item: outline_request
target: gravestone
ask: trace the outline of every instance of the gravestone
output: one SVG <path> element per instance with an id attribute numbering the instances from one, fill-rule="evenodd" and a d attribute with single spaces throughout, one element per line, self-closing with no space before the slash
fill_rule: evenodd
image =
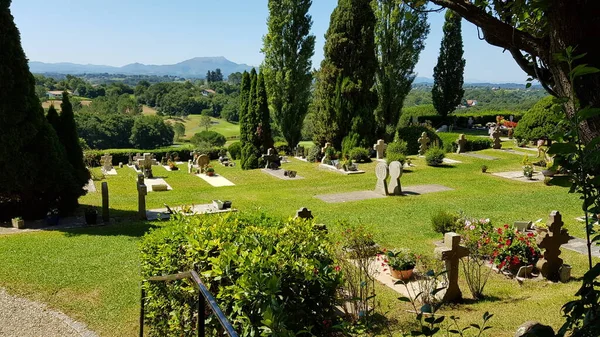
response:
<path id="1" fill-rule="evenodd" d="M 373 148 L 376 152 L 376 159 L 384 159 L 384 153 L 387 147 L 383 139 L 379 139 L 376 144 L 374 144 Z"/>
<path id="2" fill-rule="evenodd" d="M 305 207 L 302 207 L 297 211 L 295 216 L 294 219 L 300 218 L 303 219 L 313 219 L 313 216 L 311 211 Z"/>
<path id="3" fill-rule="evenodd" d="M 563 244 L 568 243 L 570 237 L 567 230 L 562 228 L 564 224 L 562 221 L 562 215 L 557 211 L 551 211 L 547 225 L 548 231 L 538 235 L 536 240 L 539 247 L 545 250 L 542 258 L 539 259 L 536 266 L 544 277 L 552 281 L 558 281 L 560 277 L 559 271 L 564 261 L 558 256 L 561 254 L 560 247 Z"/>
<path id="4" fill-rule="evenodd" d="M 113 169 L 112 162 L 112 155 L 106 154 L 105 155 L 101 157 L 102 166 L 102 170 L 106 172 L 108 172 L 112 170 Z"/>
<path id="5" fill-rule="evenodd" d="M 469 117 L 468 122 L 468 127 L 469 129 L 473 127 L 474 121 L 472 117 Z"/>
<path id="6" fill-rule="evenodd" d="M 119 168 L 123 168 L 123 162 L 119 162 Z"/>
<path id="7" fill-rule="evenodd" d="M 493 143 L 493 149 L 501 149 L 502 146 L 500 138 L 500 132 L 498 128 L 495 128 L 493 132 L 492 131 Z"/>
<path id="8" fill-rule="evenodd" d="M 193 173 L 193 163 L 191 159 L 189 159 L 188 162 L 188 172 L 189 174 Z"/>
<path id="9" fill-rule="evenodd" d="M 145 158 L 140 154 L 142 153 L 137 153 L 136 156 L 133 157 L 133 162 L 138 164 L 139 160 L 143 160 Z"/>
<path id="10" fill-rule="evenodd" d="M 132 154 L 130 153 L 128 153 L 128 165 L 131 166 L 133 165 L 133 161 Z"/>
<path id="11" fill-rule="evenodd" d="M 102 182 L 101 188 L 102 194 L 102 216 L 103 222 L 109 222 L 109 195 L 108 186 L 107 182 Z"/>
<path id="12" fill-rule="evenodd" d="M 466 148 L 467 140 L 465 135 L 463 134 L 461 134 L 458 139 L 457 142 L 458 146 L 457 153 L 462 153 L 466 152 Z"/>
<path id="13" fill-rule="evenodd" d="M 152 166 L 155 161 L 152 157 L 150 153 L 145 153 L 143 159 L 138 160 L 138 165 L 142 170 L 144 177 L 149 179 L 153 178 Z"/>
<path id="14" fill-rule="evenodd" d="M 298 157 L 303 158 L 304 156 L 304 147 L 299 145 L 298 145 L 295 150 L 295 156 Z"/>
<path id="15" fill-rule="evenodd" d="M 421 136 L 418 140 L 419 144 L 420 144 L 419 149 L 419 155 L 424 155 L 428 148 L 428 145 L 430 140 L 428 137 L 426 132 L 423 132 Z"/>
<path id="16" fill-rule="evenodd" d="M 207 155 L 203 154 L 197 157 L 196 162 L 197 167 L 200 169 L 201 173 L 204 173 L 205 168 L 210 164 L 210 159 Z"/>
<path id="17" fill-rule="evenodd" d="M 266 169 L 275 169 L 279 168 L 280 165 L 281 167 L 281 160 L 276 151 L 274 148 L 269 148 L 267 152 L 267 154 L 263 154 L 262 157 L 266 163 L 265 166 Z"/>
<path id="18" fill-rule="evenodd" d="M 136 187 L 138 194 L 138 216 L 142 219 L 146 220 L 146 200 L 145 200 L 147 193 L 147 187 L 145 184 L 144 179 L 144 175 L 142 174 L 138 174 L 138 178 L 137 180 Z"/>
<path id="19" fill-rule="evenodd" d="M 387 196 L 388 194 L 388 188 L 386 182 L 386 181 L 388 174 L 388 166 L 387 164 L 383 162 L 379 162 L 376 167 L 376 171 L 377 181 L 375 188 L 375 192 L 382 195 Z"/>
<path id="20" fill-rule="evenodd" d="M 331 148 L 332 148 L 332 147 L 331 143 L 327 142 L 323 148 L 321 149 L 321 153 L 324 154 L 325 154 L 328 149 Z"/>
<path id="21" fill-rule="evenodd" d="M 297 171 L 291 170 L 285 170 L 284 172 L 284 176 L 291 178 L 295 178 L 297 174 Z"/>
<path id="22" fill-rule="evenodd" d="M 435 249 L 435 254 L 441 258 L 445 263 L 448 280 L 448 284 L 443 299 L 444 302 L 455 302 L 462 299 L 462 294 L 458 283 L 459 269 L 459 263 L 461 258 L 469 255 L 469 251 L 467 248 L 460 246 L 461 237 L 458 233 L 449 232 L 444 234 L 444 246 Z"/>
<path id="23" fill-rule="evenodd" d="M 402 192 L 400 180 L 403 172 L 402 164 L 398 161 L 394 161 L 390 163 L 389 168 L 390 181 L 388 187 L 388 192 L 392 195 L 402 195 Z"/>

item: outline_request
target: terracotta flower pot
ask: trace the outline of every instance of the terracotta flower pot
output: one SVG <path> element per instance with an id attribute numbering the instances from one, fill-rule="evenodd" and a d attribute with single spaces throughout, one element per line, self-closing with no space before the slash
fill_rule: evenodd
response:
<path id="1" fill-rule="evenodd" d="M 206 172 L 206 175 L 209 176 L 213 176 L 216 174 L 213 172 Z"/>
<path id="2" fill-rule="evenodd" d="M 391 269 L 390 271 L 393 278 L 404 281 L 407 281 L 412 277 L 413 273 L 413 269 L 405 270 L 399 270 Z"/>

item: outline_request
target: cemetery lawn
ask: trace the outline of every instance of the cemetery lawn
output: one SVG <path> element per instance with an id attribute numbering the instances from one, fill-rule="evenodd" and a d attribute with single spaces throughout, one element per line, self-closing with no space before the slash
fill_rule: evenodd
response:
<path id="1" fill-rule="evenodd" d="M 334 238 L 344 227 L 339 220 L 365 224 L 373 231 L 376 240 L 382 247 L 393 248 L 407 247 L 419 254 L 433 255 L 434 243 L 442 237 L 431 229 L 430 216 L 439 210 L 462 211 L 474 217 L 489 218 L 498 226 L 520 220 L 547 219 L 551 210 L 559 210 L 571 235 L 584 238 L 584 226 L 574 219 L 582 215 L 578 195 L 567 194 L 567 189 L 536 183 L 524 183 L 494 176 L 491 172 L 520 171 L 522 156 L 492 149 L 479 152 L 500 159 L 491 161 L 453 154 L 446 155 L 463 163 L 434 168 L 426 166 L 423 158 L 412 157 L 414 167 L 404 173 L 401 184 L 405 187 L 426 184 L 440 184 L 455 190 L 415 196 L 394 197 L 334 204 L 329 204 L 317 199 L 314 195 L 367 190 L 373 190 L 376 180 L 374 172 L 375 163 L 361 164 L 366 174 L 347 176 L 318 169 L 318 165 L 293 159 L 283 168 L 296 170 L 306 179 L 294 181 L 280 180 L 259 170 L 243 171 L 237 166 L 229 169 L 213 162 L 217 173 L 232 181 L 237 186 L 215 188 L 196 176 L 187 174 L 187 165 L 180 165 L 181 171 L 169 172 L 159 166 L 154 168 L 155 176 L 163 178 L 173 187 L 173 191 L 147 193 L 147 209 L 161 208 L 165 202 L 171 206 L 209 203 L 214 199 L 233 200 L 233 207 L 241 211 L 262 210 L 273 216 L 289 217 L 302 205 L 311 209 L 318 222 L 327 224 Z M 118 175 L 106 177 L 110 192 L 111 217 L 129 217 L 109 226 L 58 231 L 36 232 L 0 236 L 0 285 L 12 293 L 43 302 L 87 324 L 102 336 L 133 336 L 137 333 L 139 309 L 139 267 L 138 240 L 153 226 L 162 226 L 162 223 L 149 223 L 133 220 L 137 207 L 136 174 L 131 168 L 117 169 Z M 488 298 L 474 302 L 461 275 L 461 288 L 466 299 L 464 304 L 443 307 L 444 313 L 461 317 L 462 324 L 479 323 L 483 312 L 493 313 L 489 336 L 511 336 L 519 325 L 528 320 L 535 320 L 558 328 L 563 323 L 560 307 L 574 296 L 580 285 L 580 279 L 587 267 L 586 256 L 563 249 L 562 258 L 573 267 L 574 280 L 566 284 L 541 281 L 526 281 L 522 284 L 493 273 L 484 292 Z M 383 286 L 378 286 L 379 312 L 386 313 L 393 335 L 400 335 L 401 329 L 408 333 L 413 318 L 409 305 L 398 300 L 399 294 Z M 79 199 L 81 204 L 98 206 L 102 203 L 100 193 L 92 193 Z M 481 165 L 487 165 L 490 173 L 481 173 Z M 534 158 L 537 152 L 520 149 Z M 100 182 L 95 183 L 100 191 Z"/>

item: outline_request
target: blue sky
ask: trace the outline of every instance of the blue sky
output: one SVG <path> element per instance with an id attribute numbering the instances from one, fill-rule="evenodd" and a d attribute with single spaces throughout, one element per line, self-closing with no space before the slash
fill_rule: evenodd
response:
<path id="1" fill-rule="evenodd" d="M 147 64 L 171 64 L 199 56 L 223 56 L 235 62 L 259 66 L 264 56 L 260 53 L 263 35 L 267 32 L 266 19 L 268 15 L 267 0 L 169 0 L 105 0 L 101 1 L 79 0 L 13 0 L 11 9 L 21 34 L 24 49 L 30 61 L 55 62 L 66 62 L 120 66 L 136 62 Z M 524 82 L 527 77 L 514 62 L 509 54 L 478 39 L 476 27 L 463 20 L 463 36 L 466 63 L 465 76 L 466 81 L 509 82 Z M 430 13 L 429 19 L 431 30 L 426 42 L 426 47 L 416 68 L 418 76 L 431 77 L 437 58 L 442 32 L 443 14 Z M 337 4 L 337 0 L 313 0 L 311 11 L 314 21 L 312 30 L 317 39 L 313 67 L 318 67 L 323 56 L 324 35 L 328 27 L 331 13 Z"/>

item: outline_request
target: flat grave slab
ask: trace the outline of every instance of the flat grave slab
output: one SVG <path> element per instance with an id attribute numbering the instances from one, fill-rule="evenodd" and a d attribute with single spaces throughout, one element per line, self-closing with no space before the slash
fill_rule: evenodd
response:
<path id="1" fill-rule="evenodd" d="M 336 194 L 316 195 L 315 197 L 327 203 L 339 203 L 356 201 L 373 199 L 386 198 L 384 195 L 371 191 L 357 191 L 353 192 L 341 193 Z M 432 184 L 433 185 L 419 185 L 404 187 L 402 187 L 402 195 L 419 195 L 453 190 L 453 189 L 445 186 Z"/>
<path id="2" fill-rule="evenodd" d="M 181 171 L 182 169 L 182 168 L 178 166 L 182 164 L 176 164 L 178 168 L 177 170 L 173 170 L 169 167 L 171 166 L 165 165 L 161 165 L 166 171 L 173 172 Z"/>
<path id="3" fill-rule="evenodd" d="M 426 185 L 416 185 L 412 186 L 402 187 L 402 193 L 405 195 L 418 195 L 434 193 L 455 190 L 453 189 L 442 185 L 434 184 L 430 184 Z"/>
<path id="4" fill-rule="evenodd" d="M 213 176 L 206 176 L 208 175 L 201 173 L 203 174 L 196 174 L 196 177 L 197 176 L 205 181 L 211 185 L 215 187 L 231 186 L 235 186 L 235 184 L 230 181 L 222 176 L 217 174 Z"/>
<path id="5" fill-rule="evenodd" d="M 371 263 L 371 270 L 375 270 L 375 277 L 378 282 L 390 288 L 403 296 L 415 299 L 414 298 L 421 292 L 421 287 L 418 281 L 419 276 L 416 270 L 413 273 L 413 277 L 404 283 L 394 284 L 399 280 L 392 277 L 389 266 L 385 265 L 382 265 L 382 261 L 378 260 L 375 257 Z M 444 289 L 436 294 L 438 301 L 442 299 L 446 290 Z M 443 284 L 439 284 L 437 288 L 441 288 Z"/>
<path id="6" fill-rule="evenodd" d="M 492 173 L 492 175 L 513 180 L 530 183 L 541 182 L 545 179 L 542 173 L 537 171 L 533 173 L 533 175 L 532 179 L 528 179 L 523 175 L 523 171 L 511 171 L 509 172 L 504 172 Z"/>
<path id="7" fill-rule="evenodd" d="M 495 149 L 495 151 L 504 152 L 513 154 L 522 156 L 529 155 L 532 153 L 526 153 L 521 151 L 517 151 L 513 149 Z"/>
<path id="8" fill-rule="evenodd" d="M 443 161 L 443 163 L 448 164 L 454 164 L 463 163 L 460 161 L 448 158 L 444 158 Z"/>
<path id="9" fill-rule="evenodd" d="M 266 169 L 262 169 L 261 171 L 282 180 L 297 180 L 304 179 L 304 177 L 297 175 L 293 178 L 291 178 L 289 177 L 284 175 L 284 171 L 286 171 L 281 169 L 276 170 Z"/>
<path id="10" fill-rule="evenodd" d="M 319 164 L 319 168 L 325 169 L 336 172 L 342 174 L 347 175 L 362 174 L 366 172 L 361 170 L 353 171 L 345 171 L 342 169 L 338 169 L 334 166 L 325 164 L 320 163 L 322 164 Z"/>
<path id="11" fill-rule="evenodd" d="M 115 168 L 113 167 L 112 169 L 107 171 L 103 169 L 102 168 L 102 173 L 105 175 L 112 176 L 116 176 L 117 174 L 117 172 Z"/>
<path id="12" fill-rule="evenodd" d="M 480 154 L 468 152 L 464 152 L 466 153 L 460 153 L 460 155 L 476 158 L 480 159 L 489 160 L 496 160 L 501 159 L 496 157 Z"/>
<path id="13" fill-rule="evenodd" d="M 171 186 L 163 179 L 161 178 L 156 178 L 150 179 L 146 178 L 145 180 L 144 178 L 144 182 L 147 187 L 147 192 L 154 192 L 152 186 L 157 185 L 166 185 L 167 187 L 167 191 L 173 190 Z"/>
<path id="14" fill-rule="evenodd" d="M 561 245 L 561 248 L 564 248 L 585 255 L 588 253 L 587 248 L 587 244 L 586 240 L 579 238 L 571 238 L 568 243 Z M 600 258 L 600 246 L 595 244 L 591 244 L 591 250 L 592 256 Z"/>
<path id="15" fill-rule="evenodd" d="M 138 169 L 136 169 L 135 165 L 127 165 L 128 167 L 132 169 L 136 172 L 138 173 L 142 173 L 142 171 Z"/>
<path id="16" fill-rule="evenodd" d="M 85 190 L 89 193 L 93 193 L 97 192 L 97 190 L 93 180 L 89 178 L 88 183 L 85 187 L 84 185 L 84 190 Z"/>
<path id="17" fill-rule="evenodd" d="M 188 215 L 206 214 L 227 213 L 237 211 L 234 209 L 229 209 L 219 210 L 213 203 L 209 204 L 193 205 L 193 212 Z M 166 220 L 170 219 L 171 214 L 169 214 L 167 208 L 161 208 L 157 209 L 152 209 L 146 211 L 147 220 L 152 221 L 160 219 L 162 220 Z M 183 207 L 180 206 L 172 208 L 173 211 L 181 211 Z"/>

